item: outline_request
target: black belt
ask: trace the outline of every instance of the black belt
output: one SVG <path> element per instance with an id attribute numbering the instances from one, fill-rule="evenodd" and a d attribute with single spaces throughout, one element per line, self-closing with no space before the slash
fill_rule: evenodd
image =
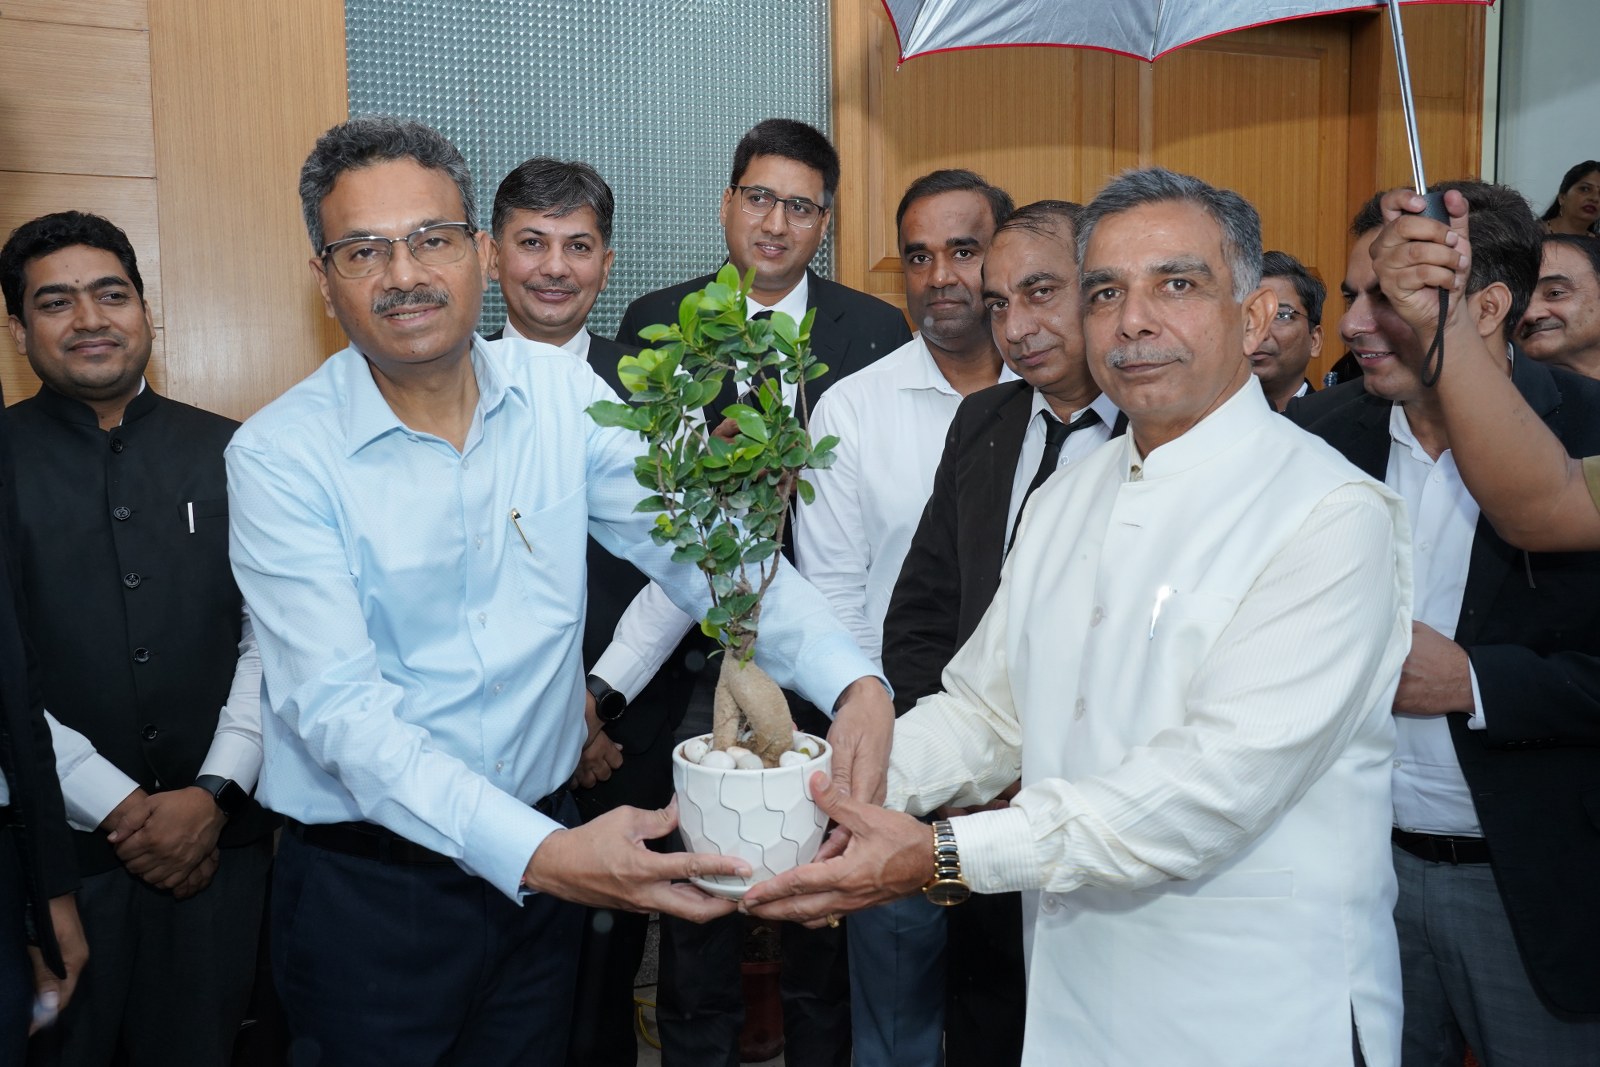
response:
<path id="1" fill-rule="evenodd" d="M 1471 864 L 1486 864 L 1490 862 L 1489 850 L 1484 838 L 1427 834 L 1408 831 L 1396 827 L 1392 829 L 1391 839 L 1393 843 L 1405 851 L 1426 861 L 1456 865 Z"/>
<path id="2" fill-rule="evenodd" d="M 395 865 L 431 865 L 454 864 L 453 859 L 409 840 L 380 825 L 364 822 L 346 822 L 331 824 L 304 824 L 292 819 L 286 819 L 286 829 L 290 834 L 310 845 L 339 853 Z M 568 794 L 565 788 L 547 795 L 531 807 L 553 819 Z"/>

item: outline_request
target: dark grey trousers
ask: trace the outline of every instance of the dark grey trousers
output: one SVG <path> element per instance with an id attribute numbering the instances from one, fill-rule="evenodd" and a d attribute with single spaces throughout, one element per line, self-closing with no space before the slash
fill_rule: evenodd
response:
<path id="1" fill-rule="evenodd" d="M 1542 1003 L 1523 966 L 1489 864 L 1455 865 L 1425 861 L 1397 848 L 1392 849 L 1400 890 L 1395 914 L 1400 944 L 1404 1002 L 1402 1067 L 1460 1067 L 1468 1045 L 1484 1067 L 1597 1067 L 1600 1063 L 1600 1017 L 1560 1014 Z"/>

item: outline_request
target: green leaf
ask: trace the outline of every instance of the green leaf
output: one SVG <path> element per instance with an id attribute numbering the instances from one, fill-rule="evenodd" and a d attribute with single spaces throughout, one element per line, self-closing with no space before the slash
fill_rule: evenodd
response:
<path id="1" fill-rule="evenodd" d="M 746 563 L 758 563 L 769 558 L 778 551 L 778 543 L 772 539 L 762 539 L 745 552 L 744 559 Z"/>
<path id="2" fill-rule="evenodd" d="M 698 563 L 707 557 L 707 551 L 704 545 L 693 543 L 678 547 L 671 556 L 674 563 Z"/>
<path id="3" fill-rule="evenodd" d="M 635 410 L 626 404 L 614 401 L 601 400 L 593 403 L 585 410 L 594 422 L 603 427 L 615 427 L 632 428 L 629 424 Z"/>
<path id="4" fill-rule="evenodd" d="M 639 331 L 639 336 L 645 340 L 652 343 L 672 337 L 671 327 L 663 324 L 653 324 L 645 327 Z"/>
<path id="5" fill-rule="evenodd" d="M 652 495 L 645 498 L 635 505 L 634 512 L 661 512 L 665 510 L 667 504 L 660 495 Z"/>
<path id="6" fill-rule="evenodd" d="M 741 434 L 757 442 L 766 443 L 768 439 L 768 431 L 767 424 L 759 414 L 746 408 L 747 413 L 734 416 Z"/>
<path id="7" fill-rule="evenodd" d="M 796 490 L 803 504 L 808 505 L 814 503 L 815 491 L 811 483 L 803 479 L 798 479 L 795 484 Z"/>
<path id="8" fill-rule="evenodd" d="M 806 370 L 805 377 L 806 381 L 815 380 L 828 372 L 828 366 L 819 362 L 813 364 Z"/>
<path id="9" fill-rule="evenodd" d="M 732 620 L 733 614 L 726 606 L 716 605 L 709 609 L 705 618 L 706 622 L 718 627 L 726 626 Z"/>

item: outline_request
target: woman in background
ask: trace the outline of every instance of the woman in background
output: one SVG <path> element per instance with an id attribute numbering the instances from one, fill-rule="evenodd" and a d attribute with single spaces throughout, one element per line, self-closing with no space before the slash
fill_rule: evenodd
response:
<path id="1" fill-rule="evenodd" d="M 1561 182 L 1557 196 L 1541 218 L 1547 232 L 1580 235 L 1600 235 L 1600 190 L 1600 160 L 1586 160 L 1575 165 L 1567 171 Z"/>

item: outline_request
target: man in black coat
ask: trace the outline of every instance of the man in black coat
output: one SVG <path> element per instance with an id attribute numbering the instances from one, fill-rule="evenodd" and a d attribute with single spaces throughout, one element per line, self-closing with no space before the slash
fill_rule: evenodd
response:
<path id="1" fill-rule="evenodd" d="M 0 272 L 14 340 L 44 384 L 37 395 L 13 407 L 19 554 L 45 704 L 53 716 L 57 768 L 82 880 L 77 902 L 98 960 L 60 1026 L 34 1042 L 30 1063 L 98 1067 L 126 1055 L 132 1063 L 214 1064 L 230 1057 L 251 993 L 271 849 L 271 820 L 249 796 L 261 767 L 260 668 L 252 631 L 229 565 L 224 451 L 237 423 L 159 396 L 144 380 L 154 336 L 132 247 L 120 229 L 98 216 L 62 211 L 19 226 L 0 252 Z"/>
<path id="2" fill-rule="evenodd" d="M 809 267 L 829 224 L 841 168 L 836 151 L 819 130 L 794 120 L 768 119 L 754 126 L 736 146 L 729 184 L 721 194 L 720 215 L 730 262 L 743 273 L 756 271 L 748 306 L 750 316 L 780 310 L 798 321 L 815 308 L 812 350 L 828 372 L 806 383 L 805 398 L 810 405 L 834 382 L 899 348 L 912 338 L 902 313 L 884 301 L 822 278 Z M 704 1067 L 738 1063 L 738 1038 L 743 1012 L 737 965 L 742 925 L 737 915 L 698 927 L 664 917 L 658 1008 L 665 1063 Z M 782 979 L 787 1063 L 801 1067 L 849 1064 L 850 1051 L 848 974 L 841 931 L 785 926 Z M 618 331 L 618 341 L 634 343 L 646 325 L 677 322 L 681 299 L 714 280 L 708 274 L 641 296 L 628 307 Z M 659 643 L 667 643 L 690 624 L 686 617 L 658 601 L 645 629 L 661 631 Z M 826 734 L 829 722 L 821 712 L 791 696 L 791 710 L 802 729 Z M 715 424 L 721 410 L 736 398 L 730 386 L 706 413 Z M 706 671 L 705 697 L 696 701 L 708 707 L 712 672 Z M 715 647 L 702 642 L 701 655 Z"/>
<path id="3" fill-rule="evenodd" d="M 0 788 L 0 975 L 0 1063 L 22 1063 L 32 1018 L 52 1017 L 68 1005 L 88 954 L 73 895 L 78 883 L 60 790 L 54 771 L 54 754 L 38 688 L 37 663 L 22 633 L 23 604 L 16 546 L 12 461 L 4 402 L 0 396 Z"/>
<path id="4" fill-rule="evenodd" d="M 1426 350 L 1434 332 L 1413 309 L 1437 308 L 1436 293 L 1407 282 L 1414 264 L 1445 230 L 1426 220 L 1403 217 L 1376 196 L 1358 213 L 1343 290 L 1348 304 L 1339 333 L 1362 364 L 1363 378 L 1290 403 L 1288 415 L 1405 498 L 1412 529 L 1416 582 L 1413 642 L 1395 699 L 1394 854 L 1399 887 L 1396 912 L 1405 1003 L 1404 1064 L 1458 1063 L 1467 1044 L 1486 1063 L 1592 1064 L 1600 1043 L 1600 917 L 1590 903 L 1600 878 L 1600 847 L 1595 786 L 1600 768 L 1600 553 L 1523 553 L 1497 536 L 1459 479 L 1436 393 L 1421 383 Z M 1575 456 L 1600 452 L 1600 384 L 1534 362 L 1507 346 L 1539 276 L 1539 230 L 1524 200 L 1513 190 L 1477 182 L 1447 183 L 1460 228 L 1445 277 L 1461 270 L 1456 255 L 1470 229 L 1470 273 L 1453 295 L 1451 316 L 1478 345 L 1510 356 L 1503 365 L 1532 410 Z"/>
<path id="5" fill-rule="evenodd" d="M 596 300 L 607 284 L 614 257 L 611 242 L 615 195 L 602 177 L 588 164 L 537 157 L 519 164 L 499 184 L 492 211 L 490 275 L 499 282 L 507 309 L 506 327 L 485 339 L 523 338 L 557 346 L 585 360 L 620 396 L 628 395 L 618 376 L 618 360 L 639 349 L 591 333 L 585 324 Z M 687 642 L 631 701 L 591 672 L 588 711 L 602 722 L 602 729 L 584 751 L 574 782 L 577 806 L 585 822 L 621 806 L 664 808 L 672 798 L 670 750 L 695 677 L 698 651 Z M 577 997 L 566 1062 L 574 1067 L 631 1067 L 636 1063 L 633 988 L 648 934 L 648 915 L 593 907 L 587 911 L 580 953 Z M 591 538 L 588 543 L 588 596 L 583 645 L 584 665 L 590 672 L 610 643 L 619 617 L 648 580 L 638 569 L 604 550 Z"/>
<path id="6" fill-rule="evenodd" d="M 962 402 L 950 427 L 934 484 L 896 584 L 884 625 L 883 667 L 894 689 L 897 714 L 942 688 L 939 679 L 946 664 L 977 626 L 995 594 L 1009 540 L 1035 477 L 1069 466 L 1123 429 L 1125 421 L 1088 374 L 1080 323 L 1075 228 L 1079 205 L 1061 201 L 1043 201 L 1017 209 L 998 229 L 983 264 L 983 293 L 995 342 L 1007 364 L 1022 378 L 974 393 Z M 976 895 L 949 913 L 945 1055 L 948 1067 L 1003 1067 L 1021 1062 L 1025 999 L 1020 894 Z M 1047 454 L 1052 436 L 1058 437 L 1054 454 Z"/>

